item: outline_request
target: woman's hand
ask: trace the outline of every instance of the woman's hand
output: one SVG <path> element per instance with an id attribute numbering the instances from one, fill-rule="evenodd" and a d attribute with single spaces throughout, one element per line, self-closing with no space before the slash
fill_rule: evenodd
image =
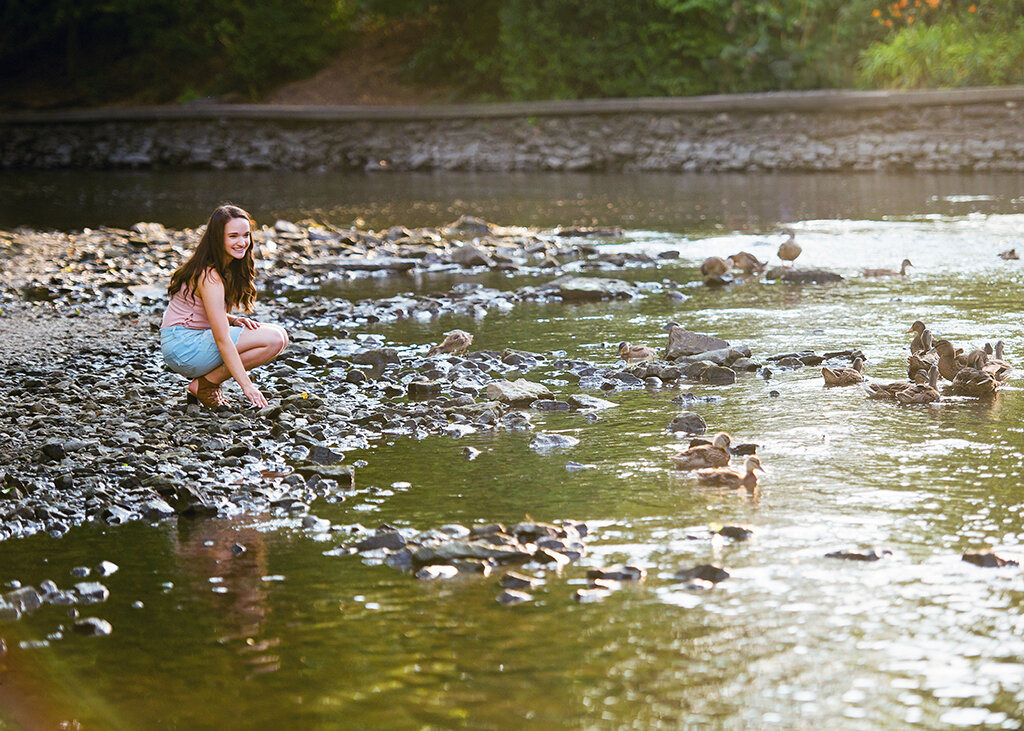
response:
<path id="1" fill-rule="evenodd" d="M 260 327 L 260 323 L 247 317 L 236 317 L 233 321 L 232 325 L 242 327 L 253 330 Z"/>
<path id="2" fill-rule="evenodd" d="M 256 408 L 265 408 L 268 404 L 266 399 L 258 388 L 253 383 L 243 389 L 243 393 Z"/>

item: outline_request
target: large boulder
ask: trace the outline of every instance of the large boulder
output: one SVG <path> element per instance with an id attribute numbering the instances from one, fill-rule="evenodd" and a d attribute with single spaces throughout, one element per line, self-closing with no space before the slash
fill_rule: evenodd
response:
<path id="1" fill-rule="evenodd" d="M 678 326 L 672 326 L 669 330 L 669 340 L 666 350 L 666 360 L 674 360 L 687 356 L 729 348 L 729 342 L 715 337 L 687 330 Z"/>
<path id="2" fill-rule="evenodd" d="M 539 399 L 553 399 L 554 395 L 547 386 L 520 378 L 513 382 L 505 380 L 493 382 L 487 385 L 485 393 L 487 398 L 493 400 L 514 405 L 527 405 Z"/>

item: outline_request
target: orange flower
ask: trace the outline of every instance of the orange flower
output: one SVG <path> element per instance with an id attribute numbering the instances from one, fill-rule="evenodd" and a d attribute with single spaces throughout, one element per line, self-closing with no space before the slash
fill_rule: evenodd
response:
<path id="1" fill-rule="evenodd" d="M 872 12 L 872 16 L 876 18 L 880 17 L 881 13 L 882 12 L 878 9 L 874 9 Z"/>
<path id="2" fill-rule="evenodd" d="M 913 23 L 915 19 L 914 16 L 909 16 L 908 15 L 907 20 L 908 25 Z"/>
<path id="3" fill-rule="evenodd" d="M 977 5 L 972 4 L 968 9 L 968 12 L 973 13 L 975 13 L 977 9 Z"/>
<path id="4" fill-rule="evenodd" d="M 940 0 L 926 0 L 927 4 L 932 8 L 937 8 L 940 3 Z"/>
<path id="5" fill-rule="evenodd" d="M 884 25 L 891 28 L 893 24 L 891 19 L 887 19 L 884 21 Z"/>
<path id="6" fill-rule="evenodd" d="M 899 7 L 902 8 L 906 8 L 908 4 L 908 0 L 900 0 Z"/>

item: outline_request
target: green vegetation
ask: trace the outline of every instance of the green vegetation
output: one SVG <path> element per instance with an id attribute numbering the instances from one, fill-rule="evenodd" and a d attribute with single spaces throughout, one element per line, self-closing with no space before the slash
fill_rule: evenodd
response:
<path id="1" fill-rule="evenodd" d="M 407 80 L 452 89 L 454 100 L 512 100 L 685 95 L 818 88 L 913 88 L 1024 83 L 1024 0 L 659 0 L 356 0 L 63 0 L 6 0 L 0 15 L 0 86 L 9 90 L 46 86 L 56 90 L 49 100 L 43 94 L 35 104 L 165 103 L 233 93 L 239 99 L 257 100 L 276 85 L 312 74 L 360 35 L 387 26 L 416 27 L 417 43 L 402 61 Z M 0 103 L 12 104 L 11 93 L 0 94 Z"/>

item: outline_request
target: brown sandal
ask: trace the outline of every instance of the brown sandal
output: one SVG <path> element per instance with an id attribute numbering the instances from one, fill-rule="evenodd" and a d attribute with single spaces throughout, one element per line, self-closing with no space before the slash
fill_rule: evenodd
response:
<path id="1" fill-rule="evenodd" d="M 229 403 L 223 393 L 219 384 L 214 384 L 201 376 L 197 378 L 197 390 L 196 394 L 188 393 L 187 399 L 187 403 L 199 403 L 209 408 L 220 406 L 227 406 Z"/>

